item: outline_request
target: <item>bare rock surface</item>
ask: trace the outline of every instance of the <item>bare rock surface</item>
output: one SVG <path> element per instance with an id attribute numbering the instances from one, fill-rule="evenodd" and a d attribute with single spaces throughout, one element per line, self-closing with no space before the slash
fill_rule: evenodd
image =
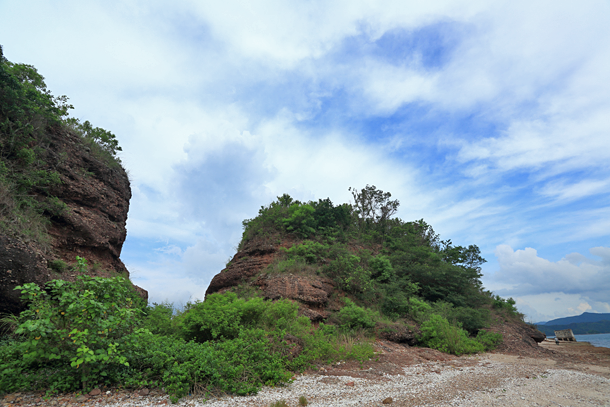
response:
<path id="1" fill-rule="evenodd" d="M 111 272 L 105 277 L 118 273 L 128 276 L 128 271 L 119 257 L 126 237 L 126 223 L 131 192 L 128 176 L 123 168 L 110 166 L 105 162 L 94 156 L 78 135 L 61 129 L 55 129 L 49 135 L 50 139 L 47 160 L 49 167 L 58 172 L 62 182 L 48 191 L 66 205 L 67 209 L 59 213 L 49 214 L 51 222 L 49 233 L 51 240 L 47 246 L 29 241 L 24 241 L 19 237 L 0 234 L 0 312 L 16 313 L 23 309 L 18 292 L 14 291 L 14 287 L 31 281 L 41 285 L 53 279 L 75 280 L 77 274 L 69 271 L 60 274 L 49 269 L 49 263 L 54 260 L 61 260 L 72 264 L 77 256 L 86 258 L 91 266 L 97 262 L 99 269 Z M 139 288 L 140 295 L 147 299 L 147 292 Z"/>
<path id="2" fill-rule="evenodd" d="M 223 292 L 244 284 L 260 289 L 266 299 L 274 300 L 284 298 L 296 301 L 302 305 L 299 312 L 314 322 L 325 320 L 329 315 L 329 311 L 334 310 L 334 305 L 330 303 L 330 296 L 335 290 L 336 284 L 329 278 L 318 275 L 275 274 L 262 272 L 280 255 L 280 248 L 290 248 L 295 242 L 289 241 L 277 242 L 277 240 L 257 238 L 247 242 L 244 246 L 221 272 L 215 275 L 206 291 L 206 296 L 218 292 Z"/>

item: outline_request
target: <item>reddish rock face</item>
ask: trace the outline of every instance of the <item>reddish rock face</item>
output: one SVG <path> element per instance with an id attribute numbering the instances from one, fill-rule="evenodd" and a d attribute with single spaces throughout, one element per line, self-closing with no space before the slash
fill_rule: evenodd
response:
<path id="1" fill-rule="evenodd" d="M 130 183 L 125 170 L 119 166 L 113 167 L 95 156 L 78 135 L 57 129 L 49 134 L 50 139 L 47 161 L 50 167 L 59 173 L 62 182 L 48 192 L 67 205 L 68 209 L 59 214 L 51 215 L 49 233 L 51 240 L 49 247 L 22 241 L 19 237 L 0 235 L 0 312 L 16 313 L 23 309 L 19 293 L 13 290 L 15 286 L 30 282 L 42 284 L 53 279 L 75 280 L 76 273 L 69 271 L 59 274 L 49 269 L 48 264 L 53 260 L 62 260 L 69 264 L 74 262 L 76 255 L 87 259 L 90 265 L 98 264 L 98 270 L 105 270 L 110 273 L 98 272 L 99 276 L 108 276 L 118 273 L 128 276 L 128 271 L 120 259 L 121 249 L 126 237 L 125 228 L 131 195 Z M 147 291 L 139 289 L 140 295 L 147 299 Z"/>
<path id="2" fill-rule="evenodd" d="M 308 277 L 289 275 L 279 275 L 258 279 L 255 283 L 264 290 L 265 297 L 273 300 L 283 298 L 293 299 L 310 306 L 324 307 L 328 303 L 329 295 L 332 291 L 335 285 L 333 281 L 324 277 Z"/>
<path id="3" fill-rule="evenodd" d="M 236 254 L 227 267 L 213 278 L 207 290 L 205 295 L 226 291 L 241 284 L 246 284 L 261 289 L 264 294 L 265 298 L 273 300 L 284 298 L 299 302 L 301 306 L 299 310 L 300 314 L 308 317 L 314 322 L 318 322 L 327 318 L 329 314 L 327 310 L 329 303 L 329 298 L 335 288 L 335 284 L 331 279 L 321 276 L 305 276 L 289 274 L 274 274 L 270 275 L 261 272 L 274 261 L 280 247 L 289 247 L 295 242 L 284 242 L 280 244 L 272 244 L 270 240 L 255 239 L 246 243 L 241 251 Z"/>

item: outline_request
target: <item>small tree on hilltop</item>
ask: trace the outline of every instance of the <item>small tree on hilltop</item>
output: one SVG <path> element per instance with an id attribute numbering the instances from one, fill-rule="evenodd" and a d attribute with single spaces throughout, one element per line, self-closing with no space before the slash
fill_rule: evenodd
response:
<path id="1" fill-rule="evenodd" d="M 398 200 L 390 200 L 391 193 L 380 190 L 375 187 L 367 184 L 366 187 L 359 191 L 353 187 L 348 188 L 354 198 L 354 202 L 355 212 L 358 217 L 359 227 L 360 233 L 372 226 L 383 234 L 385 233 L 385 226 L 390 217 L 396 213 L 400 204 Z"/>

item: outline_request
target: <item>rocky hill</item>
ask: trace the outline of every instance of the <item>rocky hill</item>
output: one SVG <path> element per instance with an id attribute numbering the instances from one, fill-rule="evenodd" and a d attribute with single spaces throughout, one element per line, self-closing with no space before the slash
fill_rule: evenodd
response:
<path id="1" fill-rule="evenodd" d="M 66 119 L 68 106 L 65 97 L 55 98 L 47 90 L 42 77 L 32 66 L 12 63 L 3 58 L 0 47 L 0 214 L 0 313 L 15 313 L 22 310 L 19 293 L 13 288 L 28 282 L 42 284 L 53 279 L 73 280 L 80 273 L 70 266 L 78 256 L 88 261 L 87 273 L 98 275 L 129 274 L 119 256 L 126 237 L 126 222 L 131 194 L 128 176 L 113 154 L 117 146 L 114 136 L 110 133 L 73 119 Z M 146 291 L 140 289 L 140 295 L 147 297 Z"/>
<path id="2" fill-rule="evenodd" d="M 480 265 L 483 261 L 476 246 L 454 246 L 450 240 L 443 241 L 425 221 L 407 222 L 389 217 L 398 206 L 398 201 L 390 201 L 390 194 L 369 186 L 359 191 L 353 190 L 355 204 L 333 205 L 329 199 L 302 203 L 285 195 L 261 210 L 256 218 L 244 221 L 244 234 L 237 253 L 222 271 L 213 278 L 206 292 L 206 299 L 210 294 L 232 291 L 243 297 L 260 296 L 270 300 L 289 299 L 299 304 L 299 314 L 306 316 L 314 323 L 345 324 L 344 306 L 355 303 L 363 308 L 353 308 L 352 317 L 365 327 L 367 318 L 376 322 L 376 335 L 391 341 L 415 344 L 419 331 L 418 326 L 436 314 L 475 335 L 482 329 L 498 332 L 509 322 L 513 327 L 511 335 L 503 333 L 508 338 L 514 337 L 530 347 L 543 340 L 545 335 L 524 323 L 512 300 L 505 300 L 483 289 L 480 279 Z"/>

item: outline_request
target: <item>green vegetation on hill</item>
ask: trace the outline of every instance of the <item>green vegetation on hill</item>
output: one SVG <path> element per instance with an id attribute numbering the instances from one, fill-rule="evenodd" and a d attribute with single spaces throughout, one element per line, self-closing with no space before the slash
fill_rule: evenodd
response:
<path id="1" fill-rule="evenodd" d="M 95 128 L 87 121 L 82 123 L 77 119 L 67 117 L 71 107 L 66 96 L 54 97 L 47 88 L 43 77 L 32 65 L 12 63 L 4 57 L 0 45 L 0 232 L 14 234 L 28 241 L 33 241 L 45 246 L 48 242 L 46 231 L 50 217 L 66 209 L 65 204 L 52 194 L 52 186 L 62 183 L 57 168 L 61 159 L 52 155 L 51 134 L 69 129 L 81 136 L 83 144 L 89 147 L 92 154 L 105 161 L 110 166 L 121 165 L 115 153 L 121 150 L 115 136 L 102 128 Z"/>
<path id="2" fill-rule="evenodd" d="M 506 301 L 483 290 L 480 279 L 483 259 L 477 246 L 454 246 L 450 240 L 442 240 L 425 221 L 407 222 L 390 217 L 398 208 L 399 202 L 391 199 L 391 194 L 379 190 L 373 186 L 367 186 L 359 191 L 351 189 L 355 203 L 336 206 L 328 199 L 302 203 L 285 194 L 269 205 L 260 209 L 258 217 L 245 221 L 241 249 L 249 240 L 260 239 L 278 243 L 290 235 L 299 240 L 272 264 L 268 270 L 297 273 L 313 272 L 332 278 L 341 290 L 365 307 L 373 309 L 390 319 L 409 317 L 417 321 L 421 313 L 413 304 L 418 301 L 429 305 L 432 313 L 437 313 L 460 324 L 472 334 L 487 326 L 493 309 L 504 310 L 510 315 L 519 316 L 511 299 Z"/>

